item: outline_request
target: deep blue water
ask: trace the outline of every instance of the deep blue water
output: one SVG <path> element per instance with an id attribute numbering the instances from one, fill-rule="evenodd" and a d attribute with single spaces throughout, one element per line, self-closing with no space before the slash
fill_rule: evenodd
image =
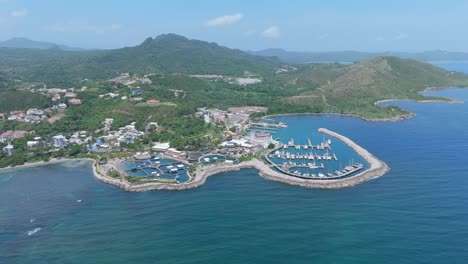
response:
<path id="1" fill-rule="evenodd" d="M 396 104 L 417 114 L 414 118 L 400 122 L 366 122 L 359 119 L 336 116 L 296 116 L 278 117 L 290 127 L 277 133 L 278 137 L 288 139 L 292 137 L 305 138 L 319 127 L 325 127 L 346 135 L 387 163 L 392 170 L 384 176 L 352 188 L 337 190 L 317 190 L 301 188 L 264 180 L 254 169 L 212 176 L 202 188 L 181 192 L 155 191 L 143 193 L 129 193 L 101 183 L 93 178 L 89 165 L 74 162 L 60 165 L 51 165 L 2 173 L 0 177 L 0 263 L 48 263 L 259 263 L 468 263 L 468 104 L 418 103 L 403 101 Z M 468 102 L 468 90 L 453 89 L 429 93 Z M 42 229 L 29 237 L 27 232 L 40 227 Z"/>

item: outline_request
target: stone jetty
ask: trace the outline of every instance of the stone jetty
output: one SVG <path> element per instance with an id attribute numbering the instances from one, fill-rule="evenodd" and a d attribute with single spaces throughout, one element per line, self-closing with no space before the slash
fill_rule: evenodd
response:
<path id="1" fill-rule="evenodd" d="M 307 188 L 330 189 L 337 189 L 349 187 L 365 182 L 383 175 L 390 170 L 387 164 L 380 160 L 372 154 L 348 138 L 342 135 L 321 127 L 318 131 L 338 139 L 345 143 L 364 159 L 369 163 L 370 167 L 364 171 L 350 177 L 335 179 L 305 179 L 292 176 L 281 173 L 273 169 L 262 161 L 257 159 L 254 159 L 236 164 L 216 164 L 205 166 L 198 166 L 195 172 L 189 176 L 193 179 L 189 182 L 174 184 L 153 182 L 155 183 L 132 184 L 120 179 L 111 178 L 106 176 L 100 172 L 98 164 L 93 164 L 93 170 L 96 177 L 103 182 L 114 185 L 127 191 L 138 192 L 153 190 L 184 190 L 196 188 L 204 184 L 209 176 L 227 172 L 250 168 L 258 170 L 260 175 L 266 179 L 270 180 Z"/>

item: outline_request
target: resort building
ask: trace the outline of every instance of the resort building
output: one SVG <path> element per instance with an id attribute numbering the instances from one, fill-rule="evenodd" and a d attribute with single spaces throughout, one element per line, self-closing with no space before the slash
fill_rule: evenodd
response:
<path id="1" fill-rule="evenodd" d="M 153 151 L 158 152 L 166 152 L 170 147 L 170 143 L 156 143 L 152 148 Z"/>
<path id="2" fill-rule="evenodd" d="M 3 148 L 3 152 L 7 154 L 9 156 L 13 154 L 14 146 L 10 144 L 9 144 Z"/>
<path id="3" fill-rule="evenodd" d="M 57 135 L 52 138 L 53 139 L 53 143 L 54 147 L 56 147 L 63 148 L 67 146 L 69 142 L 67 138 L 65 136 L 61 135 Z"/>

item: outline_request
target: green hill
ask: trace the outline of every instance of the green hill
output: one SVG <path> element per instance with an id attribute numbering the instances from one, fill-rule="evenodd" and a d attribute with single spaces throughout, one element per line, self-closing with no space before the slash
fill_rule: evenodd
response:
<path id="1" fill-rule="evenodd" d="M 242 51 L 223 47 L 217 44 L 196 40 L 190 40 L 184 37 L 173 34 L 166 34 L 153 38 L 148 38 L 141 44 L 137 46 L 111 50 L 70 52 L 58 50 L 44 50 L 0 48 L 0 70 L 15 78 L 30 81 L 65 82 L 70 82 L 84 79 L 101 80 L 114 77 L 120 73 L 127 72 L 143 74 L 150 73 L 177 74 L 214 74 L 243 76 L 246 72 L 263 75 L 272 75 L 280 64 L 275 60 L 252 55 Z"/>
<path id="2" fill-rule="evenodd" d="M 420 100 L 428 98 L 418 94 L 423 90 L 430 87 L 468 86 L 468 76 L 460 73 L 449 72 L 429 64 L 409 59 L 401 59 L 394 57 L 379 57 L 348 66 L 336 66 L 324 71 L 324 69 L 307 69 L 296 74 L 296 82 L 310 89 L 296 96 L 289 97 L 283 100 L 289 104 L 310 105 L 320 105 L 325 112 L 332 112 L 352 114 L 368 117 L 386 117 L 401 114 L 400 110 L 393 108 L 384 108 L 375 106 L 376 101 L 388 99 L 407 99 Z M 315 77 L 320 70 L 326 72 L 319 77 Z M 328 81 L 323 79 L 324 75 L 329 77 Z"/>
<path id="3" fill-rule="evenodd" d="M 61 45 L 49 42 L 36 41 L 28 39 L 29 38 L 19 37 L 15 37 L 17 38 L 12 38 L 4 41 L 0 41 L 0 47 L 12 48 L 33 49 L 55 49 L 71 51 L 76 51 L 83 50 L 83 49 L 71 47 L 65 45 Z"/>

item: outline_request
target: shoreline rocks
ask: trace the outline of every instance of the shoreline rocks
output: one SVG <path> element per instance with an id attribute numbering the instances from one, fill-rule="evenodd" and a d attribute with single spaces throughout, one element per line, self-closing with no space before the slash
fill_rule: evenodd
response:
<path id="1" fill-rule="evenodd" d="M 251 168 L 258 170 L 260 175 L 264 178 L 270 180 L 307 188 L 328 189 L 337 189 L 355 186 L 356 185 L 381 176 L 389 171 L 389 167 L 382 161 L 377 158 L 372 154 L 348 138 L 335 132 L 320 127 L 318 131 L 341 140 L 355 151 L 364 159 L 369 163 L 370 167 L 366 170 L 351 177 L 341 179 L 323 180 L 303 179 L 283 174 L 272 169 L 266 164 L 258 159 L 254 159 L 234 165 L 229 164 L 218 164 L 202 167 L 198 167 L 194 175 L 190 175 L 193 179 L 191 182 L 175 184 L 158 183 L 130 184 L 120 179 L 116 179 L 101 175 L 99 171 L 99 167 L 96 162 L 93 165 L 93 171 L 97 179 L 101 181 L 118 187 L 124 190 L 134 192 L 139 192 L 153 190 L 186 190 L 199 187 L 204 184 L 209 177 L 217 174 Z"/>

